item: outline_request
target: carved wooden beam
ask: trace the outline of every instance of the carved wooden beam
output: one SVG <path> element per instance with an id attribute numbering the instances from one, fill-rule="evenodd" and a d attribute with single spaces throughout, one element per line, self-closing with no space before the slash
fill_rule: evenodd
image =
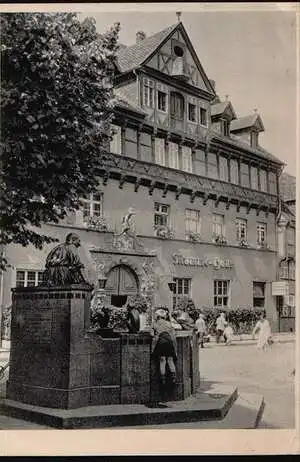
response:
<path id="1" fill-rule="evenodd" d="M 178 200 L 180 195 L 182 194 L 182 189 L 181 187 L 177 187 L 177 189 L 175 193 L 175 199 Z"/>
<path id="2" fill-rule="evenodd" d="M 246 213 L 249 214 L 252 206 L 252 203 L 249 203 L 247 207 Z"/>
<path id="3" fill-rule="evenodd" d="M 256 216 L 259 216 L 259 214 L 261 210 L 261 205 L 258 205 L 256 212 Z"/>
<path id="4" fill-rule="evenodd" d="M 192 191 L 190 198 L 190 202 L 193 203 L 194 203 L 194 201 L 197 195 L 197 191 Z"/>
<path id="5" fill-rule="evenodd" d="M 149 195 L 152 195 L 153 193 L 154 188 L 156 183 L 156 181 L 151 181 L 151 183 L 149 187 Z"/>
<path id="6" fill-rule="evenodd" d="M 240 205 L 241 207 L 240 202 L 241 201 L 237 201 L 237 206 L 236 204 L 237 210 L 238 213 L 240 210 Z"/>
<path id="7" fill-rule="evenodd" d="M 105 171 L 103 178 L 103 185 L 106 186 L 109 178 L 110 176 L 110 171 Z"/>
<path id="8" fill-rule="evenodd" d="M 227 210 L 230 208 L 231 200 L 229 199 L 227 199 L 226 207 L 226 211 Z"/>
<path id="9" fill-rule="evenodd" d="M 270 211 L 270 207 L 268 206 L 267 206 L 265 211 L 266 219 L 268 216 Z"/>
<path id="10" fill-rule="evenodd" d="M 119 188 L 122 189 L 123 189 L 123 186 L 125 182 L 126 176 L 127 175 L 121 175 L 119 181 Z"/>
<path id="11" fill-rule="evenodd" d="M 215 201 L 215 207 L 217 208 L 219 204 L 221 197 L 222 196 L 218 196 L 216 200 Z"/>
<path id="12" fill-rule="evenodd" d="M 141 178 L 137 178 L 134 186 L 134 191 L 137 192 L 138 192 L 138 190 L 141 184 Z"/>
<path id="13" fill-rule="evenodd" d="M 205 193 L 203 197 L 203 205 L 206 205 L 208 200 L 209 195 Z"/>
<path id="14" fill-rule="evenodd" d="M 168 186 L 170 185 L 166 184 L 165 185 L 163 191 L 162 197 L 165 198 L 167 194 L 168 190 Z"/>

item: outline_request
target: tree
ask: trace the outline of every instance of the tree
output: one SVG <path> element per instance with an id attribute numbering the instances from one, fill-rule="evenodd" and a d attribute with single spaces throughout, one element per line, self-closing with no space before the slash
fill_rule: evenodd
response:
<path id="1" fill-rule="evenodd" d="M 80 207 L 80 198 L 94 190 L 98 183 L 97 173 L 101 167 L 110 135 L 108 128 L 114 106 L 113 89 L 113 80 L 116 67 L 116 54 L 118 43 L 119 24 L 115 24 L 104 36 L 97 33 L 94 20 L 90 18 L 80 22 L 75 13 L 34 13 L 1 14 L 2 101 L 1 118 L 1 163 L 2 175 L 0 188 L 1 200 L 0 207 L 1 217 L 0 249 L 11 243 L 26 245 L 31 244 L 41 249 L 43 245 L 56 240 L 40 232 L 42 224 L 51 222 L 56 223 L 65 217 L 67 213 Z M 7 263 L 2 257 L 1 265 L 4 269 Z"/>

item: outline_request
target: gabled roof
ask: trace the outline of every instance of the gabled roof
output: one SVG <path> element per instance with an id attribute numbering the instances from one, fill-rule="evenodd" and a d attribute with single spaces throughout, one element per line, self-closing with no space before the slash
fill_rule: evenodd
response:
<path id="1" fill-rule="evenodd" d="M 236 115 L 232 105 L 230 101 L 225 101 L 217 103 L 211 105 L 211 116 L 214 117 L 220 116 L 228 111 L 230 111 L 231 112 L 233 117 L 231 118 L 235 119 L 236 117 Z"/>
<path id="2" fill-rule="evenodd" d="M 256 113 L 247 116 L 236 119 L 231 122 L 230 129 L 231 132 L 243 130 L 254 127 L 258 129 L 260 130 L 258 131 L 264 131 L 264 128 L 260 115 Z"/>
<path id="3" fill-rule="evenodd" d="M 178 28 L 188 46 L 189 50 L 202 77 L 207 91 L 213 95 L 215 95 L 215 91 L 201 64 L 182 22 L 178 22 L 159 32 L 149 37 L 144 39 L 133 45 L 123 49 L 117 53 L 117 66 L 120 72 L 123 73 L 128 72 L 137 68 L 146 63 L 155 53 L 168 39 Z"/>
<path id="4" fill-rule="evenodd" d="M 117 53 L 117 61 L 119 70 L 123 73 L 131 70 L 143 64 L 146 60 L 160 45 L 174 30 L 178 27 L 179 23 L 176 23 L 157 33 L 151 36 L 146 38 L 135 44 L 122 49 Z"/>

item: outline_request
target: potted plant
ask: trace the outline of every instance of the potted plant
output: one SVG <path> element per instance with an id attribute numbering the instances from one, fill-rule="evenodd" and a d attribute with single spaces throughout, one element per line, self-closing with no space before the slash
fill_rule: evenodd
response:
<path id="1" fill-rule="evenodd" d="M 221 245 L 225 245 L 227 244 L 227 240 L 225 236 L 223 235 L 216 235 L 214 238 L 214 242 L 217 244 Z"/>
<path id="2" fill-rule="evenodd" d="M 201 241 L 201 237 L 199 233 L 194 233 L 196 232 L 188 231 L 186 235 L 187 239 L 193 242 L 199 242 Z"/>
<path id="3" fill-rule="evenodd" d="M 171 239 L 174 237 L 174 233 L 175 234 L 173 229 L 165 225 L 155 225 L 154 227 L 156 234 L 156 236 L 162 238 L 167 239 Z"/>

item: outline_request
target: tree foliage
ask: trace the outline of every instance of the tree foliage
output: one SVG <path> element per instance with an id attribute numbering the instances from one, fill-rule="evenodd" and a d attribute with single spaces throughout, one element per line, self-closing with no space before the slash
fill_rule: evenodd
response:
<path id="1" fill-rule="evenodd" d="M 1 118 L 1 164 L 2 176 L 0 195 L 1 226 L 0 245 L 15 243 L 25 246 L 31 243 L 38 248 L 54 239 L 39 232 L 42 224 L 49 222 L 56 223 L 65 217 L 68 211 L 78 209 L 81 197 L 90 192 L 98 185 L 97 174 L 103 162 L 103 155 L 111 134 L 107 129 L 114 105 L 113 90 L 113 81 L 118 43 L 119 24 L 115 24 L 105 35 L 98 35 L 93 18 L 81 22 L 75 13 L 8 13 L 1 15 L 1 60 L 2 99 Z"/>

